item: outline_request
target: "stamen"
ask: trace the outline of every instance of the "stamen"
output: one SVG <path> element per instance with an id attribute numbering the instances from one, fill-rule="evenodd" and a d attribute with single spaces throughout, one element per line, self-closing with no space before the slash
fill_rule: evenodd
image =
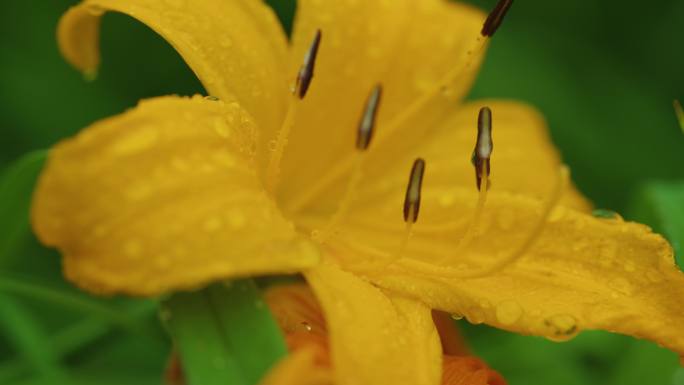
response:
<path id="1" fill-rule="evenodd" d="M 304 98 L 311 84 L 314 74 L 314 68 L 322 36 L 321 29 L 317 30 L 311 45 L 305 55 L 303 63 L 299 70 L 295 84 L 292 90 L 293 96 L 289 103 L 287 112 L 277 136 L 273 150 L 266 171 L 266 188 L 269 193 L 274 194 L 279 182 L 280 164 L 286 147 L 288 142 L 289 135 L 294 125 L 300 101 Z"/>
<path id="2" fill-rule="evenodd" d="M 492 37 L 502 23 L 505 16 L 512 4 L 514 0 L 500 0 L 492 11 L 488 16 L 485 22 L 481 31 L 482 36 L 487 37 Z"/>
<path id="3" fill-rule="evenodd" d="M 423 112 L 424 108 L 450 88 L 452 84 L 472 70 L 474 58 L 478 58 L 492 36 L 501 24 L 506 13 L 512 5 L 512 0 L 500 0 L 495 8 L 484 23 L 481 32 L 474 40 L 470 48 L 465 51 L 467 56 L 464 65 L 450 69 L 441 80 L 435 83 L 433 87 L 423 94 L 384 127 L 378 140 L 381 144 L 390 137 L 407 121 Z M 305 191 L 289 202 L 287 212 L 298 212 L 304 208 L 319 194 L 325 190 L 353 166 L 353 159 L 347 158 L 338 162 L 335 167 L 330 170 Z"/>
<path id="4" fill-rule="evenodd" d="M 451 256 L 446 256 L 438 263 L 447 263 L 450 259 L 458 258 L 469 245 L 474 237 L 482 216 L 484 209 L 490 184 L 489 176 L 491 171 L 490 160 L 493 149 L 492 126 L 492 116 L 491 109 L 485 106 L 480 109 L 478 116 L 478 131 L 476 143 L 471 160 L 475 170 L 476 180 L 476 184 L 479 192 L 478 199 L 473 216 L 468 225 L 454 252 Z"/>
<path id="5" fill-rule="evenodd" d="M 489 187 L 489 176 L 491 171 L 490 160 L 491 154 L 493 150 L 492 131 L 492 114 L 489 107 L 482 107 L 479 112 L 478 119 L 478 131 L 476 145 L 471 160 L 475 168 L 476 182 L 478 190 L 480 190 L 483 177 L 486 181 L 485 186 L 487 190 Z"/>
<path id="6" fill-rule="evenodd" d="M 359 126 L 356 145 L 357 149 L 361 151 L 365 151 L 369 147 L 375 128 L 377 115 L 382 95 L 382 85 L 376 85 L 373 89 L 366 103 L 366 106 Z"/>
<path id="7" fill-rule="evenodd" d="M 422 183 L 425 169 L 425 161 L 421 158 L 417 158 L 414 162 L 410 174 L 404 201 L 403 212 L 404 221 L 408 224 L 412 224 L 417 221 L 421 202 Z"/>
<path id="8" fill-rule="evenodd" d="M 422 187 L 423 178 L 425 170 L 425 161 L 421 158 L 417 158 L 413 164 L 409 178 L 403 206 L 403 217 L 406 224 L 406 229 L 405 234 L 399 246 L 397 253 L 381 263 L 380 271 L 386 268 L 402 258 L 407 247 L 409 241 L 413 234 L 413 226 L 417 221 L 419 213 L 421 201 Z"/>
<path id="9" fill-rule="evenodd" d="M 309 49 L 305 55 L 303 64 L 300 68 L 296 81 L 295 92 L 300 99 L 304 98 L 308 90 L 314 75 L 315 64 L 320 43 L 323 34 L 319 28 L 316 32 L 315 36 Z"/>
<path id="10" fill-rule="evenodd" d="M 366 102 L 363 114 L 360 121 L 357 131 L 356 146 L 357 150 L 355 155 L 353 171 L 349 183 L 336 212 L 331 218 L 329 222 L 321 232 L 316 231 L 312 232 L 312 238 L 320 243 L 324 243 L 329 237 L 333 235 L 341 220 L 346 216 L 348 212 L 362 178 L 365 152 L 370 145 L 375 129 L 375 123 L 380 104 L 382 92 L 382 86 L 378 84 L 372 90 Z"/>
<path id="11" fill-rule="evenodd" d="M 466 279 L 483 277 L 488 276 L 509 266 L 515 263 L 527 253 L 539 238 L 550 215 L 561 199 L 569 181 L 569 169 L 564 164 L 560 169 L 557 182 L 554 187 L 554 189 L 544 206 L 538 222 L 534 226 L 532 230 L 525 238 L 518 248 L 508 256 L 498 261 L 492 265 L 481 269 L 463 274 L 449 274 L 450 278 Z"/>

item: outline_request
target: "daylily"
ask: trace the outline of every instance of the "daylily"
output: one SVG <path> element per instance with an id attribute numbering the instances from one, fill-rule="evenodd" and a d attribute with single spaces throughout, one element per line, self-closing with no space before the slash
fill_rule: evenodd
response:
<path id="1" fill-rule="evenodd" d="M 674 264 L 670 245 L 644 225 L 591 216 L 589 203 L 571 186 L 566 186 L 558 153 L 550 142 L 543 118 L 533 109 L 517 102 L 491 100 L 462 103 L 484 53 L 493 23 L 500 22 L 500 12 L 483 25 L 486 15 L 471 7 L 441 0 L 355 1 L 299 0 L 293 36 L 289 43 L 273 12 L 258 0 L 87 0 L 64 15 L 58 30 L 60 48 L 72 65 L 93 74 L 98 64 L 98 26 L 102 13 L 111 10 L 134 16 L 168 40 L 195 72 L 212 98 L 161 97 L 144 102 L 133 110 L 95 124 L 53 148 L 35 194 L 32 221 L 40 240 L 62 251 L 65 276 L 90 292 L 150 295 L 201 287 L 213 281 L 240 276 L 302 272 L 325 310 L 336 384 L 438 384 L 441 376 L 441 350 L 430 310 L 437 309 L 518 333 L 565 339 L 584 329 L 603 329 L 651 340 L 684 354 L 683 307 L 684 277 Z M 491 156 L 491 179 L 479 145 L 475 159 L 482 188 L 476 191 L 468 158 L 472 153 L 476 116 L 486 105 L 492 113 L 480 128 L 495 127 L 496 150 Z M 371 91 L 380 83 L 383 89 L 373 142 L 362 152 L 355 146 L 357 126 Z M 302 101 L 302 76 L 293 97 L 289 88 L 305 56 L 310 64 L 312 40 L 322 30 L 313 83 Z M 418 156 L 426 161 L 414 170 L 405 196 L 407 170 Z"/>
<path id="2" fill-rule="evenodd" d="M 306 285 L 294 283 L 277 285 L 267 288 L 265 295 L 265 300 L 286 336 L 291 355 L 281 361 L 268 375 L 262 385 L 280 385 L 333 384 L 331 372 L 325 317 L 314 295 Z M 444 355 L 441 385 L 505 385 L 506 383 L 498 373 L 488 368 L 484 362 L 470 354 L 459 335 L 451 318 L 443 313 L 435 312 L 433 316 L 439 334 Z"/>

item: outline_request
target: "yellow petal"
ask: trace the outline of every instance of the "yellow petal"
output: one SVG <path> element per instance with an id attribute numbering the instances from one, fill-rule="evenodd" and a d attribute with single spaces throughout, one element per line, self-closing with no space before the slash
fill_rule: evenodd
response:
<path id="1" fill-rule="evenodd" d="M 300 186 L 311 186 L 331 173 L 340 176 L 336 169 L 340 164 L 349 169 L 349 158 L 353 153 L 357 126 L 368 94 L 377 83 L 383 83 L 384 89 L 378 120 L 377 136 L 370 148 L 379 144 L 389 132 L 394 120 L 420 97 L 428 92 L 452 69 L 465 67 L 468 63 L 467 52 L 476 41 L 485 15 L 472 7 L 443 0 L 357 1 L 324 1 L 304 0 L 299 2 L 294 28 L 292 56 L 292 72 L 300 65 L 316 29 L 320 28 L 323 35 L 314 77 L 310 90 L 300 109 L 284 160 L 283 197 L 292 211 L 308 205 L 303 200 L 311 200 Z M 419 115 L 395 127 L 393 136 L 402 138 L 402 143 L 410 142 L 426 130 L 455 105 L 469 89 L 482 56 L 479 52 L 472 55 L 471 69 L 463 74 L 454 84 L 448 96 L 441 95 L 433 100 Z M 335 196 L 335 191 L 324 190 L 315 194 L 327 192 Z M 315 200 L 319 205 L 323 198 L 319 197 Z M 306 162 L 307 168 L 300 167 Z M 335 201 L 334 197 L 326 200 Z"/>
<path id="2" fill-rule="evenodd" d="M 386 384 L 421 385 L 438 385 L 441 377 L 441 351 L 438 335 L 432 320 L 430 309 L 416 301 L 393 296 L 388 296 L 379 289 L 332 264 L 322 264 L 304 273 L 324 310 L 328 327 L 336 385 Z"/>
<path id="3" fill-rule="evenodd" d="M 388 188 L 404 190 L 409 168 L 415 158 L 423 157 L 427 164 L 426 184 L 446 189 L 455 186 L 476 188 L 474 170 L 470 160 L 476 140 L 478 112 L 482 106 L 490 106 L 493 117 L 493 137 L 494 149 L 491 160 L 491 181 L 493 190 L 524 194 L 541 198 L 552 189 L 557 177 L 561 159 L 549 136 L 545 120 L 534 108 L 518 102 L 493 100 L 482 100 L 462 105 L 445 119 L 421 142 L 399 155 L 391 149 L 378 149 L 366 163 L 363 185 L 367 191 L 360 193 L 359 201 L 364 202 L 386 193 Z M 563 197 L 562 204 L 585 211 L 589 211 L 590 205 L 576 189 L 572 188 Z"/>
<path id="4" fill-rule="evenodd" d="M 96 123 L 74 138 L 63 142 L 52 149 L 35 194 L 32 211 L 33 226 L 40 239 L 48 245 L 57 247 L 63 253 L 65 274 L 80 286 L 99 293 L 121 292 L 137 295 L 150 295 L 176 289 L 196 287 L 217 279 L 255 274 L 297 271 L 318 261 L 316 248 L 296 235 L 292 225 L 281 217 L 276 207 L 264 191 L 254 170 L 252 156 L 257 128 L 249 116 L 238 104 L 194 98 L 164 97 L 142 102 L 137 108 L 118 116 Z"/>
<path id="5" fill-rule="evenodd" d="M 303 349 L 295 352 L 280 361 L 267 375 L 259 384 L 263 385 L 333 385 L 331 369 L 319 366 L 315 362 L 315 352 L 309 349 Z"/>
<path id="6" fill-rule="evenodd" d="M 566 339 L 585 329 L 601 329 L 652 340 L 684 355 L 684 309 L 680 305 L 684 298 L 684 275 L 674 264 L 671 248 L 667 241 L 645 226 L 616 219 L 601 219 L 561 206 L 554 209 L 536 240 L 517 262 L 478 278 L 468 278 L 468 274 L 482 271 L 515 253 L 534 231 L 542 210 L 539 200 L 491 190 L 479 229 L 472 241 L 458 256 L 454 253 L 472 214 L 476 193 L 458 189 L 442 190 L 428 188 L 424 193 L 421 215 L 407 246 L 401 253 L 405 257 L 384 268 L 362 270 L 369 279 L 382 287 L 422 300 L 433 308 L 466 316 L 473 323 L 485 323 L 518 333 L 544 336 L 553 339 Z M 349 226 L 335 246 L 347 250 L 343 264 L 353 271 L 365 259 L 396 256 L 405 233 L 401 224 L 394 225 L 382 224 L 377 214 L 356 227 Z M 401 198 L 395 196 L 386 200 L 395 202 Z M 440 201 L 446 193 L 450 201 Z M 389 202 L 384 209 L 392 209 Z M 400 216 L 398 206 L 396 224 Z"/>
<path id="7" fill-rule="evenodd" d="M 287 46 L 286 38 L 273 11 L 259 0 L 238 0 L 232 1 L 210 0 L 86 0 L 68 11 L 61 20 L 58 29 L 58 40 L 61 51 L 67 60 L 82 71 L 96 72 L 99 62 L 99 30 L 100 18 L 105 11 L 115 11 L 129 15 L 144 23 L 163 37 L 174 47 L 202 82 L 208 93 L 227 101 L 239 101 L 250 114 L 254 117 L 265 132 L 264 140 L 269 140 L 275 133 L 280 124 L 287 101 L 287 83 L 284 70 Z"/>
<path id="8" fill-rule="evenodd" d="M 313 294 L 307 285 L 303 284 L 288 284 L 286 285 L 275 285 L 267 289 L 264 294 L 264 298 L 282 330 L 286 333 L 290 333 L 300 331 L 305 331 L 324 334 L 327 333 L 324 319 L 320 308 Z"/>

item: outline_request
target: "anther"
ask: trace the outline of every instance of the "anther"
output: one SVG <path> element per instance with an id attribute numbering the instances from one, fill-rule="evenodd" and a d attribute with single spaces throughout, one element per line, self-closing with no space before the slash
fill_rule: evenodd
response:
<path id="1" fill-rule="evenodd" d="M 321 40 L 322 34 L 320 29 L 318 29 L 312 42 L 311 45 L 305 55 L 303 65 L 301 66 L 297 76 L 296 85 L 293 92 L 301 99 L 305 97 L 314 75 L 315 64 Z"/>
<path id="2" fill-rule="evenodd" d="M 482 107 L 479 112 L 478 117 L 478 131 L 476 145 L 471 160 L 475 170 L 477 188 L 480 190 L 482 181 L 484 178 L 486 181 L 485 188 L 488 188 L 489 176 L 491 171 L 490 158 L 493 150 L 492 131 L 492 114 L 489 107 Z"/>
<path id="3" fill-rule="evenodd" d="M 492 37 L 500 26 L 501 25 L 506 14 L 510 8 L 514 0 L 500 0 L 495 7 L 488 16 L 484 23 L 480 34 L 484 37 Z"/>
<path id="4" fill-rule="evenodd" d="M 365 109 L 359 124 L 356 144 L 356 148 L 361 151 L 365 151 L 369 147 L 374 131 L 378 112 L 382 95 L 382 86 L 378 84 L 373 89 L 366 102 Z"/>
<path id="5" fill-rule="evenodd" d="M 413 164 L 409 178 L 403 208 L 403 213 L 404 221 L 409 224 L 413 224 L 417 221 L 421 202 L 421 194 L 423 177 L 425 169 L 425 161 L 421 158 L 417 158 Z"/>

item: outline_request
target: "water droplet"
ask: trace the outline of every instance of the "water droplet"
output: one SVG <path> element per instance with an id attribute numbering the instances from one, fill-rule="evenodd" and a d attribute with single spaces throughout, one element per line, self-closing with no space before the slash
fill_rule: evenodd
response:
<path id="1" fill-rule="evenodd" d="M 517 322 L 523 314 L 523 310 L 521 306 L 515 301 L 511 300 L 507 300 L 497 305 L 495 314 L 497 319 L 501 324 L 506 325 L 511 325 Z"/>
<path id="2" fill-rule="evenodd" d="M 171 166 L 175 169 L 182 172 L 189 171 L 190 167 L 187 162 L 183 159 L 179 157 L 174 157 L 171 161 Z"/>
<path id="3" fill-rule="evenodd" d="M 597 218 L 603 219 L 614 220 L 622 220 L 622 217 L 617 213 L 613 211 L 606 209 L 596 209 L 592 211 L 592 215 Z"/>
<path id="4" fill-rule="evenodd" d="M 228 126 L 224 120 L 220 119 L 216 119 L 214 122 L 214 130 L 220 137 L 225 138 L 229 138 L 230 136 L 231 131 L 229 126 Z"/>
<path id="5" fill-rule="evenodd" d="M 440 91 L 441 95 L 448 98 L 453 96 L 455 92 L 454 91 L 453 87 L 447 86 L 442 86 L 440 89 Z"/>
<path id="6" fill-rule="evenodd" d="M 577 321 L 574 317 L 568 314 L 558 314 L 550 317 L 544 320 L 544 325 L 548 331 L 547 338 L 554 341 L 564 341 L 573 338 L 579 332 L 578 328 Z"/>
<path id="7" fill-rule="evenodd" d="M 132 132 L 112 142 L 108 150 L 109 153 L 114 156 L 126 156 L 133 155 L 148 149 L 157 142 L 159 134 L 155 129 L 143 128 L 137 131 L 129 130 Z"/>
<path id="8" fill-rule="evenodd" d="M 484 311 L 479 308 L 471 308 L 467 313 L 466 311 L 465 317 L 467 321 L 473 324 L 479 324 L 483 323 L 486 319 L 486 315 L 485 315 Z"/>
<path id="9" fill-rule="evenodd" d="M 123 253 L 128 257 L 133 259 L 136 258 L 140 257 L 142 252 L 142 246 L 140 242 L 136 240 L 129 240 L 124 243 L 123 248 Z"/>
<path id="10" fill-rule="evenodd" d="M 651 268 L 646 271 L 646 277 L 653 283 L 657 283 L 662 282 L 664 278 L 663 277 L 662 273 L 655 269 Z"/>
<path id="11" fill-rule="evenodd" d="M 301 324 L 304 330 L 308 331 L 306 332 L 311 332 L 312 330 L 312 326 L 307 322 L 301 322 Z"/>
<path id="12" fill-rule="evenodd" d="M 219 98 L 215 96 L 209 95 L 210 96 L 205 96 L 204 99 L 210 101 L 220 101 L 220 99 Z"/>
<path id="13" fill-rule="evenodd" d="M 234 211 L 229 215 L 228 220 L 229 224 L 231 228 L 236 230 L 242 228 L 246 223 L 246 219 L 243 213 L 239 211 Z"/>
<path id="14" fill-rule="evenodd" d="M 556 206 L 551 213 L 548 220 L 550 222 L 557 222 L 563 219 L 566 215 L 567 211 L 564 207 L 560 206 Z"/>
<path id="15" fill-rule="evenodd" d="M 465 317 L 461 314 L 454 313 L 449 316 L 454 320 L 460 320 L 464 318 Z"/>
<path id="16" fill-rule="evenodd" d="M 616 294 L 622 295 L 626 295 L 628 296 L 632 294 L 634 290 L 632 285 L 627 279 L 622 277 L 619 277 L 609 281 L 609 285 L 614 291 L 615 289 Z"/>
<path id="17" fill-rule="evenodd" d="M 169 258 L 165 256 L 160 256 L 155 259 L 156 266 L 162 269 L 167 269 L 171 264 Z"/>
<path id="18" fill-rule="evenodd" d="M 452 193 L 448 192 L 445 192 L 439 196 L 439 204 L 443 207 L 448 207 L 452 206 L 455 201 L 455 197 Z"/>
<path id="19" fill-rule="evenodd" d="M 223 222 L 220 217 L 210 217 L 212 218 L 208 218 L 203 224 L 203 227 L 205 231 L 210 232 L 214 232 L 220 230 L 223 225 Z"/>
<path id="20" fill-rule="evenodd" d="M 230 37 L 224 36 L 223 38 L 219 39 L 219 44 L 224 48 L 231 48 L 233 45 L 233 41 Z"/>
<path id="21" fill-rule="evenodd" d="M 86 7 L 86 12 L 93 16 L 98 17 L 102 16 L 105 12 L 105 9 L 101 7 L 97 6 L 92 6 L 92 5 Z"/>
<path id="22" fill-rule="evenodd" d="M 634 272 L 636 269 L 635 263 L 632 261 L 626 261 L 624 265 L 624 267 L 625 271 L 630 272 Z"/>

